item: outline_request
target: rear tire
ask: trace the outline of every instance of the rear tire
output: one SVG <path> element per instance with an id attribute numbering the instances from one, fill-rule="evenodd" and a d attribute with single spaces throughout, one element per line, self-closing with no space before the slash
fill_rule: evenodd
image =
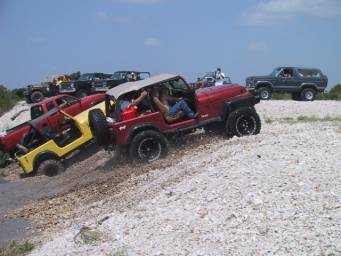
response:
<path id="1" fill-rule="evenodd" d="M 30 96 L 30 99 L 32 103 L 37 103 L 43 100 L 44 98 L 44 94 L 40 91 L 33 91 Z"/>
<path id="2" fill-rule="evenodd" d="M 271 90 L 267 87 L 261 87 L 258 89 L 258 93 L 261 100 L 270 100 L 272 96 L 272 94 Z"/>
<path id="3" fill-rule="evenodd" d="M 89 95 L 88 91 L 84 90 L 85 89 L 81 89 L 76 92 L 76 97 L 81 98 L 87 97 Z"/>
<path id="4" fill-rule="evenodd" d="M 93 109 L 88 113 L 89 123 L 90 129 L 95 140 L 98 145 L 102 146 L 106 146 L 110 144 L 111 140 L 110 132 L 106 118 L 106 117 L 102 111 L 103 110 L 97 109 Z"/>
<path id="5" fill-rule="evenodd" d="M 52 159 L 48 159 L 50 160 L 44 160 L 39 166 L 36 173 L 38 175 L 45 175 L 50 177 L 58 175 L 64 172 L 64 167 L 60 161 L 58 160 Z"/>
<path id="6" fill-rule="evenodd" d="M 313 101 L 315 99 L 316 91 L 315 89 L 311 88 L 305 88 L 307 89 L 303 89 L 300 94 L 300 97 L 302 101 Z"/>
<path id="7" fill-rule="evenodd" d="M 229 115 L 227 120 L 226 123 L 226 134 L 228 138 L 232 138 L 234 136 L 240 137 L 244 136 L 255 135 L 259 133 L 261 129 L 261 122 L 259 116 L 254 109 L 253 109 L 249 107 L 242 107 L 235 110 Z"/>
<path id="8" fill-rule="evenodd" d="M 168 151 L 167 141 L 163 134 L 159 132 L 152 130 L 146 130 L 141 132 L 140 132 L 134 136 L 130 145 L 129 150 L 129 155 L 132 160 L 136 162 L 151 162 L 157 160 L 162 157 L 166 155 Z"/>

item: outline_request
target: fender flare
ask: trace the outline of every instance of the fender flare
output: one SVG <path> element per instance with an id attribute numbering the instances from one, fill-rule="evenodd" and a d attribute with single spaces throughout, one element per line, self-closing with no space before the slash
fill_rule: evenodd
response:
<path id="1" fill-rule="evenodd" d="M 156 126 L 151 123 L 147 122 L 147 123 L 138 124 L 130 128 L 128 134 L 127 140 L 127 144 L 130 144 L 133 138 L 138 132 L 149 129 L 152 130 L 156 130 L 154 131 L 160 132 L 160 131 Z"/>
<path id="2" fill-rule="evenodd" d="M 318 89 L 315 83 L 303 83 L 298 87 L 302 90 L 306 88 L 312 88 L 317 91 Z"/>
<path id="3" fill-rule="evenodd" d="M 258 89 L 261 87 L 269 87 L 272 91 L 273 87 L 273 84 L 271 82 L 267 81 L 257 81 L 255 85 L 255 88 Z"/>
<path id="4" fill-rule="evenodd" d="M 251 95 L 251 96 L 244 97 L 240 97 L 230 100 L 224 102 L 224 106 L 222 116 L 221 115 L 222 120 L 226 120 L 226 119 L 232 111 L 239 107 L 246 106 L 251 107 L 249 108 L 254 108 L 254 105 L 260 102 L 260 98 L 256 96 Z"/>
<path id="5" fill-rule="evenodd" d="M 40 164 L 44 161 L 48 159 L 60 160 L 61 158 L 55 153 L 48 150 L 38 153 L 34 159 L 33 164 L 33 171 L 36 171 Z"/>

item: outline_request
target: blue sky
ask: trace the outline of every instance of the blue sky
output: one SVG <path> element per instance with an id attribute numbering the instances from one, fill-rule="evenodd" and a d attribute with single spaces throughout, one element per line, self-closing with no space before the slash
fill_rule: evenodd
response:
<path id="1" fill-rule="evenodd" d="M 164 73 L 180 73 L 191 82 L 207 71 L 212 71 L 219 67 L 235 82 L 243 84 L 247 76 L 269 74 L 275 66 L 296 66 L 319 67 L 329 78 L 329 87 L 341 81 L 341 0 L 246 0 L 240 1 L 218 0 L 205 1 L 192 0 L 13 0 L 0 0 L 0 83 L 10 88 L 21 87 L 44 80 L 50 75 L 75 72 L 105 72 L 112 73 L 117 70 L 130 69 L 149 71 L 153 74 Z"/>

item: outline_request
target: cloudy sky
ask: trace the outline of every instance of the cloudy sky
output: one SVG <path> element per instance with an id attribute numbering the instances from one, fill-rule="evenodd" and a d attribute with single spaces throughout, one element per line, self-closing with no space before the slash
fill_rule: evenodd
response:
<path id="1" fill-rule="evenodd" d="M 329 78 L 329 87 L 341 81 L 341 0 L 245 0 L 241 1 L 217 0 L 86 0 L 0 0 L 0 83 L 12 88 L 19 87 L 44 80 L 51 75 L 78 71 L 85 72 L 105 72 L 112 73 L 116 70 L 133 69 L 157 73 L 180 73 L 190 81 L 195 80 L 197 76 L 220 67 L 236 82 L 243 84 L 247 76 L 269 74 L 274 67 L 283 65 L 294 66 L 319 67 Z"/>

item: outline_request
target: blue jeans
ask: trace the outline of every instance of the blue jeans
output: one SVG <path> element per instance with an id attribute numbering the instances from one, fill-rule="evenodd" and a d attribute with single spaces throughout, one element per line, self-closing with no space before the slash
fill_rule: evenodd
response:
<path id="1" fill-rule="evenodd" d="M 186 115 L 187 117 L 192 118 L 193 118 L 195 113 L 190 109 L 185 100 L 180 100 L 170 108 L 169 113 L 171 116 L 175 116 L 178 112 L 183 111 Z"/>

